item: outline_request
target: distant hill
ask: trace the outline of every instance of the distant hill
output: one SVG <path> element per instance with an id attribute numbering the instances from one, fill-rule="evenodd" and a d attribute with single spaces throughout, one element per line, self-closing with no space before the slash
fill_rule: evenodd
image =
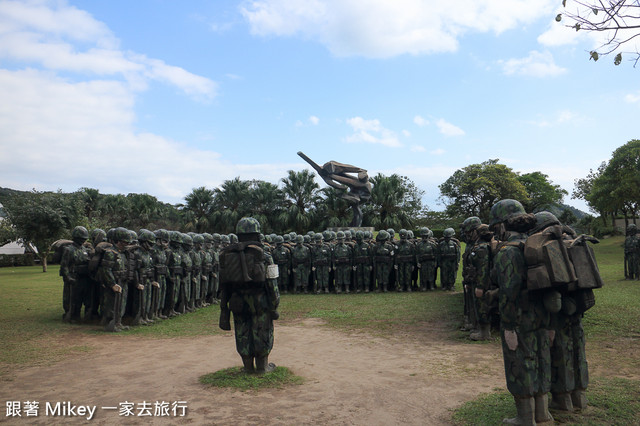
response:
<path id="1" fill-rule="evenodd" d="M 533 213 L 540 211 L 549 211 L 557 217 L 561 216 L 565 210 L 570 210 L 577 219 L 577 221 L 590 214 L 571 206 L 564 204 L 559 204 L 555 205 L 549 205 L 543 208 L 537 209 Z"/>

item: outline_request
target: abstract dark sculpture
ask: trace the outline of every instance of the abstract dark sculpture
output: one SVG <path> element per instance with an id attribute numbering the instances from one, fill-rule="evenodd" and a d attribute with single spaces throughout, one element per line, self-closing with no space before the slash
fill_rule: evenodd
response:
<path id="1" fill-rule="evenodd" d="M 339 190 L 346 191 L 340 196 L 344 199 L 351 205 L 353 212 L 353 218 L 350 227 L 361 227 L 363 217 L 360 205 L 367 202 L 371 197 L 371 191 L 372 187 L 366 170 L 354 166 L 333 161 L 329 161 L 321 167 L 303 153 L 299 151 L 297 154 L 313 167 L 324 181 L 329 185 Z M 357 173 L 357 177 L 350 174 Z"/>

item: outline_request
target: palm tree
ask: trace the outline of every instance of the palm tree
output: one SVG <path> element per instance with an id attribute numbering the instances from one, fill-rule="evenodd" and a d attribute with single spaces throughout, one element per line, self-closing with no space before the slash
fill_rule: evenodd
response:
<path id="1" fill-rule="evenodd" d="M 232 180 L 226 180 L 220 187 L 215 189 L 214 208 L 211 217 L 211 222 L 219 232 L 233 232 L 239 219 L 248 213 L 248 204 L 251 182 L 236 177 Z"/>
<path id="2" fill-rule="evenodd" d="M 413 222 L 413 210 L 415 210 L 415 204 L 420 205 L 420 201 L 416 199 L 419 192 L 412 183 L 405 178 L 396 174 L 387 177 L 381 174 L 377 174 L 371 181 L 373 185 L 372 192 L 371 203 L 365 206 L 364 222 L 377 229 L 396 228 L 408 228 L 412 226 Z"/>
<path id="3" fill-rule="evenodd" d="M 313 222 L 313 210 L 317 205 L 320 200 L 319 193 L 319 187 L 315 180 L 315 175 L 307 169 L 300 172 L 288 170 L 288 177 L 282 179 L 283 187 L 283 191 L 285 195 L 285 201 L 287 208 L 282 217 L 283 221 L 297 232 L 303 232 L 309 228 Z"/>
<path id="4" fill-rule="evenodd" d="M 212 212 L 215 192 L 202 186 L 198 188 L 194 188 L 191 193 L 185 196 L 186 205 L 184 205 L 183 212 L 185 220 L 185 228 L 200 233 L 210 230 L 210 221 L 209 219 Z"/>
<path id="5" fill-rule="evenodd" d="M 323 202 L 319 204 L 317 217 L 321 218 L 319 223 L 316 225 L 317 229 L 325 229 L 329 227 L 342 227 L 349 226 L 352 216 L 350 205 L 341 196 L 341 191 L 338 190 L 332 187 L 327 187 L 320 190 L 320 192 L 324 195 Z"/>
<path id="6" fill-rule="evenodd" d="M 253 180 L 251 189 L 249 205 L 249 214 L 255 218 L 260 222 L 263 233 L 282 232 L 284 228 L 278 219 L 284 203 L 284 195 L 277 185 L 265 181 L 257 180 Z"/>

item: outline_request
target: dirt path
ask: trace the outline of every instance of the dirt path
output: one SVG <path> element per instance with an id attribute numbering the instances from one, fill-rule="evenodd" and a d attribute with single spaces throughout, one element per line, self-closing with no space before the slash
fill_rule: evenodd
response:
<path id="1" fill-rule="evenodd" d="M 310 424 L 353 425 L 428 425 L 448 424 L 452 409 L 482 393 L 504 386 L 501 353 L 496 345 L 475 345 L 444 340 L 433 333 L 433 339 L 426 332 L 420 340 L 400 338 L 387 339 L 365 335 L 350 335 L 321 326 L 319 320 L 306 320 L 298 325 L 276 326 L 276 341 L 269 361 L 288 367 L 296 374 L 305 378 L 305 383 L 284 388 L 245 392 L 204 387 L 197 381 L 201 375 L 241 364 L 231 335 L 158 340 L 153 339 L 104 335 L 94 336 L 82 335 L 76 343 L 95 347 L 89 353 L 71 356 L 53 366 L 28 368 L 16 371 L 11 380 L 1 383 L 0 399 L 7 401 L 39 401 L 39 416 L 19 419 L 0 416 L 0 423 L 23 424 L 87 423 L 86 418 L 45 415 L 45 404 L 70 401 L 76 405 L 98 406 L 90 424 L 100 425 L 124 422 L 131 424 L 253 424 L 293 425 Z M 185 417 L 121 417 L 117 410 L 101 409 L 125 402 L 134 403 L 134 413 L 145 403 L 185 401 L 188 408 Z"/>

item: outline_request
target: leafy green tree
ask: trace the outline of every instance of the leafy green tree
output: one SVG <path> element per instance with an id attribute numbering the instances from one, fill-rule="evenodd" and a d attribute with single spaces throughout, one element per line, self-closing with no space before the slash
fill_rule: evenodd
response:
<path id="1" fill-rule="evenodd" d="M 439 187 L 441 194 L 440 199 L 446 207 L 447 214 L 451 217 L 462 217 L 477 216 L 486 222 L 489 218 L 490 209 L 497 201 L 508 198 L 517 200 L 525 204 L 530 201 L 525 187 L 518 179 L 518 175 L 510 168 L 505 165 L 498 163 L 498 158 L 478 164 L 473 164 L 458 170 Z"/>
<path id="2" fill-rule="evenodd" d="M 317 217 L 322 219 L 314 226 L 318 229 L 325 229 L 331 227 L 345 227 L 350 225 L 353 215 L 349 203 L 341 197 L 343 191 L 341 191 L 333 187 L 328 186 L 320 190 L 322 201 L 318 203 Z"/>
<path id="3" fill-rule="evenodd" d="M 614 151 L 612 157 L 604 171 L 599 179 L 610 193 L 609 196 L 615 208 L 624 215 L 626 224 L 628 222 L 629 216 L 636 217 L 640 206 L 640 140 L 634 139 Z"/>
<path id="4" fill-rule="evenodd" d="M 537 171 L 532 173 L 522 174 L 517 177 L 518 181 L 523 185 L 527 193 L 529 200 L 523 204 L 528 213 L 544 209 L 549 205 L 558 204 L 562 202 L 565 195 L 569 193 L 558 185 L 555 185 L 549 180 L 547 175 Z"/>
<path id="5" fill-rule="evenodd" d="M 314 222 L 313 210 L 317 205 L 320 200 L 319 191 L 319 186 L 315 181 L 315 174 L 307 169 L 300 172 L 289 170 L 287 177 L 282 179 L 282 188 L 285 198 L 286 209 L 282 215 L 282 222 L 295 231 L 301 233 L 309 229 Z"/>
<path id="6" fill-rule="evenodd" d="M 3 202 L 10 222 L 15 228 L 17 236 L 27 243 L 33 244 L 36 248 L 43 268 L 43 272 L 47 272 L 47 257 L 52 243 L 68 234 L 82 214 L 80 204 L 76 202 L 76 198 L 60 192 L 39 192 L 34 190 L 30 192 L 15 192 Z"/>

